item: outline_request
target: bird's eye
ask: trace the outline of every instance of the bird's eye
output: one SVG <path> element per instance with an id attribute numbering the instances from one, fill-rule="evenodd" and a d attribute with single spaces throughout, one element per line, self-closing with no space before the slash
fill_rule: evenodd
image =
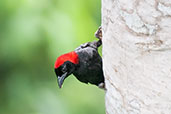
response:
<path id="1" fill-rule="evenodd" d="M 67 68 L 66 65 L 60 70 L 64 73 L 67 72 Z"/>

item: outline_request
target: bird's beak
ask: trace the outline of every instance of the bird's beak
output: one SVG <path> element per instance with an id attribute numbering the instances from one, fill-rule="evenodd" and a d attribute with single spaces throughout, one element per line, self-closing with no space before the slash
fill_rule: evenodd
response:
<path id="1" fill-rule="evenodd" d="M 60 77 L 58 75 L 58 84 L 59 88 L 61 88 L 65 78 L 66 78 L 67 74 L 67 72 L 65 73 Z"/>

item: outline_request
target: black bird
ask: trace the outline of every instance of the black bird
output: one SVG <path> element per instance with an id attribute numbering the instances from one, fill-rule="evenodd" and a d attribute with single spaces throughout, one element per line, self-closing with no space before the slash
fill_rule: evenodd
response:
<path id="1" fill-rule="evenodd" d="M 78 80 L 87 84 L 88 83 L 90 83 L 100 87 L 100 88 L 104 88 L 104 77 L 102 67 L 102 59 L 98 52 L 98 48 L 102 43 L 102 42 L 99 35 L 101 35 L 101 31 L 97 31 L 95 35 L 101 40 L 85 43 L 81 45 L 73 51 L 62 55 L 58 57 L 55 63 L 55 72 L 57 76 L 58 80 L 58 84 L 60 88 L 61 88 L 64 81 L 69 75 L 73 74 Z M 101 29 L 100 27 L 99 29 Z"/>

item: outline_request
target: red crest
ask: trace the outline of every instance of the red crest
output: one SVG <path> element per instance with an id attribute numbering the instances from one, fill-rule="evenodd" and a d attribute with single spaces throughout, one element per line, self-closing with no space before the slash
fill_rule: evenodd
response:
<path id="1" fill-rule="evenodd" d="M 54 65 L 55 69 L 56 69 L 61 66 L 64 62 L 69 61 L 75 64 L 78 64 L 78 57 L 77 53 L 73 51 L 74 52 L 67 53 L 62 55 L 58 57 L 55 63 L 55 67 Z"/>

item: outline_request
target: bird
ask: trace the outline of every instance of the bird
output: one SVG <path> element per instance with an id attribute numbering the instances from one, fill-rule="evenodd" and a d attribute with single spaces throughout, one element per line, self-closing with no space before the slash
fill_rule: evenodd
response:
<path id="1" fill-rule="evenodd" d="M 100 26 L 97 32 L 96 30 L 95 36 L 99 38 L 99 40 L 97 41 L 89 42 L 82 44 L 73 51 L 70 52 L 62 55 L 60 56 L 56 59 L 54 67 L 57 78 L 57 80 L 59 88 L 61 88 L 63 84 L 65 79 L 72 74 L 81 82 L 88 84 L 89 83 L 97 86 L 102 89 L 105 88 L 103 71 L 102 64 L 102 59 L 99 53 L 98 52 L 98 46 L 99 48 L 102 44 L 101 37 L 101 28 Z"/>

